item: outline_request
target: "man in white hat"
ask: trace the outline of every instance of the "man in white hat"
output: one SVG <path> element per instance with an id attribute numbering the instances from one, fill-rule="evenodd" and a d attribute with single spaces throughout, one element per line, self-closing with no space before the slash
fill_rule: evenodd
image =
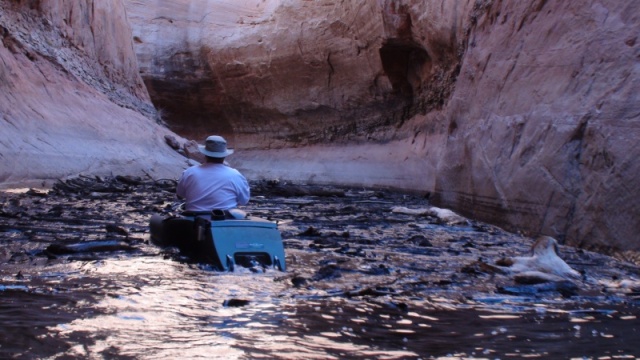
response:
<path id="1" fill-rule="evenodd" d="M 226 140 L 220 136 L 214 135 L 207 138 L 204 146 L 200 145 L 198 150 L 206 156 L 206 162 L 200 165 L 191 167 L 184 171 L 177 185 L 176 195 L 180 198 L 185 199 L 185 211 L 194 212 L 209 212 L 214 209 L 227 210 L 235 208 L 239 205 L 246 205 L 250 197 L 250 189 L 246 178 L 237 170 L 227 165 L 224 160 L 229 155 L 233 153 L 233 149 L 228 149 Z"/>

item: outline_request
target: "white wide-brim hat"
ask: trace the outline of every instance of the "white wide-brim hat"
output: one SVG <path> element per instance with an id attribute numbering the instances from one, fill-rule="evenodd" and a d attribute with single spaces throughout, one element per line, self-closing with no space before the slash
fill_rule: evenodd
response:
<path id="1" fill-rule="evenodd" d="M 200 152 L 206 156 L 216 158 L 223 158 L 231 154 L 235 151 L 232 149 L 228 149 L 226 140 L 223 137 L 215 135 L 216 136 L 209 136 L 206 140 L 204 145 L 199 145 L 198 147 Z"/>

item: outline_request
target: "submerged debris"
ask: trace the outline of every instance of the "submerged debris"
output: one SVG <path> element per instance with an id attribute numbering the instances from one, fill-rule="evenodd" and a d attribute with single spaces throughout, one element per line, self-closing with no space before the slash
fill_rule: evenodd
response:
<path id="1" fill-rule="evenodd" d="M 96 240 L 90 241 L 69 244 L 52 244 L 47 247 L 45 251 L 47 253 L 55 255 L 72 254 L 80 253 L 97 252 L 124 251 L 130 251 L 136 248 L 124 241 L 114 240 Z"/>
<path id="2" fill-rule="evenodd" d="M 506 232 L 496 227 L 461 217 L 448 210 L 432 207 L 424 197 L 381 190 L 286 184 L 275 181 L 252 182 L 252 201 L 242 209 L 255 216 L 276 221 L 283 237 L 290 275 L 284 274 L 275 280 L 288 285 L 289 296 L 298 298 L 335 297 L 418 299 L 440 294 L 449 298 L 466 299 L 469 294 L 491 294 L 539 296 L 574 296 L 586 293 L 615 293 L 635 300 L 639 287 L 616 285 L 607 280 L 616 279 L 618 285 L 626 279 L 633 281 L 639 272 L 636 266 L 620 263 L 604 255 L 563 247 L 563 259 L 558 258 L 558 244 L 552 238 L 542 238 L 537 241 Z M 58 181 L 50 191 L 33 190 L 22 193 L 0 193 L 0 262 L 11 264 L 11 274 L 34 267 L 62 261 L 88 261 L 120 256 L 156 256 L 183 262 L 193 261 L 176 251 L 158 248 L 148 243 L 148 221 L 153 214 L 170 215 L 176 213 L 175 179 L 158 180 L 124 176 L 106 177 L 83 177 Z M 254 272 L 259 276 L 266 272 L 259 269 L 248 269 Z M 521 256 L 531 248 L 532 256 Z"/>
<path id="3" fill-rule="evenodd" d="M 543 283 L 531 285 L 498 286 L 498 293 L 513 295 L 538 295 L 555 292 L 559 293 L 565 297 L 570 297 L 578 294 L 580 289 L 575 283 L 567 280 L 560 281 L 548 281 Z"/>
<path id="4" fill-rule="evenodd" d="M 241 307 L 246 306 L 251 303 L 250 302 L 249 300 L 242 299 L 238 299 L 232 298 L 234 299 L 229 299 L 224 301 L 223 304 L 224 307 Z"/>

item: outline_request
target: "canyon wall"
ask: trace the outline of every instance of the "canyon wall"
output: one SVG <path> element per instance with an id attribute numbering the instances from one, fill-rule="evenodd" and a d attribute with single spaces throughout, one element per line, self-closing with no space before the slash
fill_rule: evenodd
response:
<path id="1" fill-rule="evenodd" d="M 129 25 L 122 1 L 88 1 L 82 0 L 18 1 L 0 0 L 0 186 L 51 185 L 53 180 L 82 173 L 92 175 L 124 174 L 158 177 L 176 177 L 186 165 L 185 159 L 166 146 L 163 135 L 172 133 L 154 121 L 156 113 L 140 76 Z"/>
<path id="2" fill-rule="evenodd" d="M 229 160 L 252 178 L 278 178 L 302 181 L 390 187 L 427 192 L 434 188 L 436 167 L 445 137 L 446 125 L 440 114 L 454 86 L 474 1 L 353 2 L 281 0 L 207 1 L 148 1 L 126 0 L 127 13 L 131 22 L 142 75 L 154 103 L 158 107 L 172 130 L 199 141 L 213 133 L 224 135 L 239 151 Z"/>
<path id="3" fill-rule="evenodd" d="M 431 194 L 432 203 L 527 234 L 547 234 L 571 244 L 592 248 L 640 249 L 640 212 L 636 203 L 639 168 L 637 143 L 640 112 L 639 63 L 640 3 L 617 0 L 590 0 L 578 3 L 555 0 L 434 1 L 384 0 L 362 2 L 321 0 L 163 1 L 126 0 L 142 75 L 151 96 L 172 129 L 197 141 L 215 132 L 226 136 L 238 150 L 230 160 L 250 177 L 401 188 Z"/>
<path id="4" fill-rule="evenodd" d="M 163 113 L 172 129 L 197 138 L 213 131 L 241 139 L 244 149 L 282 148 L 324 143 L 378 142 L 391 140 L 399 127 L 413 115 L 441 108 L 452 89 L 465 32 L 463 19 L 467 18 L 473 3 L 469 1 L 417 2 L 411 5 L 379 2 L 274 0 L 214 1 L 150 1 L 126 0 L 127 11 L 132 24 L 142 75 L 155 104 Z"/>
<path id="5" fill-rule="evenodd" d="M 448 104 L 448 139 L 438 168 L 435 192 L 437 201 L 479 218 L 509 224 L 511 228 L 550 234 L 575 245 L 600 249 L 615 248 L 640 249 L 640 207 L 636 201 L 639 197 L 640 168 L 638 143 L 640 129 L 640 2 L 599 0 L 572 2 L 539 0 L 535 1 L 494 1 L 479 19 L 471 34 L 454 94 Z"/>
<path id="6" fill-rule="evenodd" d="M 165 120 L 171 130 L 200 141 L 214 132 L 226 136 L 237 151 L 229 160 L 251 179 L 262 178 L 398 188 L 429 194 L 432 203 L 527 234 L 548 234 L 570 244 L 596 249 L 640 250 L 640 212 L 637 204 L 639 169 L 637 142 L 640 124 L 640 18 L 640 3 L 617 0 L 589 0 L 578 3 L 555 0 L 441 0 L 315 1 L 293 0 L 18 1 L 0 0 L 0 182 L 4 187 L 31 181 L 46 181 L 75 174 L 134 174 L 176 178 L 187 162 L 165 144 L 164 136 L 173 133 L 157 123 Z"/>

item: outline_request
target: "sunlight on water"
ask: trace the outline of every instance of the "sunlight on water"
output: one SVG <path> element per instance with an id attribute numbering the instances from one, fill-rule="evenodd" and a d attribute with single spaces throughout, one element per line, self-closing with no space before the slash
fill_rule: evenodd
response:
<path id="1" fill-rule="evenodd" d="M 359 337 L 352 329 L 334 322 L 337 317 L 352 316 L 343 312 L 342 306 L 358 306 L 356 301 L 348 305 L 341 301 L 306 301 L 301 315 L 299 304 L 290 299 L 273 298 L 273 294 L 282 294 L 284 286 L 273 280 L 279 273 L 261 274 L 229 274 L 212 272 L 167 260 L 148 258 L 103 261 L 82 266 L 82 271 L 76 271 L 73 276 L 81 277 L 84 272 L 104 279 L 102 286 L 109 288 L 108 295 L 94 306 L 95 315 L 58 325 L 49 329 L 65 339 L 71 346 L 66 355 L 86 357 L 107 353 L 112 349 L 118 349 L 119 354 L 143 358 L 213 358 L 236 359 L 248 356 L 252 358 L 274 354 L 284 358 L 317 359 L 340 358 L 350 354 L 389 358 L 416 357 L 416 353 L 404 349 L 392 350 L 378 349 L 374 346 L 345 341 L 345 337 Z M 232 300 L 245 300 L 247 305 L 240 307 L 224 306 Z M 393 332 L 411 334 L 416 331 L 405 329 L 392 329 Z M 410 325 L 414 321 L 403 319 L 394 322 L 401 325 Z M 314 323 L 323 320 L 335 323 L 330 330 L 324 323 Z M 362 324 L 371 320 L 362 316 L 356 323 Z M 374 310 L 369 306 L 360 310 L 370 314 Z M 77 334 L 89 334 L 89 340 Z M 112 279 L 117 285 L 110 289 Z M 79 344 L 74 344 L 75 339 L 81 339 Z"/>
<path id="2" fill-rule="evenodd" d="M 270 297 L 276 285 L 272 275 L 255 275 L 221 274 L 169 261 L 151 258 L 147 259 L 126 259 L 119 261 L 105 261 L 90 269 L 92 276 L 102 276 L 107 279 L 117 280 L 118 286 L 94 308 L 102 315 L 76 320 L 68 324 L 60 324 L 56 330 L 72 339 L 75 332 L 90 332 L 94 334 L 103 334 L 104 338 L 89 347 L 89 353 L 99 353 L 110 347 L 120 348 L 120 353 L 151 358 L 159 358 L 180 356 L 193 357 L 238 358 L 243 352 L 234 347 L 238 341 L 235 335 L 254 328 L 262 329 L 270 324 L 252 319 L 273 316 L 274 299 Z M 241 308 L 223 306 L 224 301 L 231 298 L 237 298 L 249 301 L 249 305 Z"/>
<path id="3" fill-rule="evenodd" d="M 356 345 L 342 340 L 348 330 L 342 329 L 338 332 L 323 332 L 307 334 L 308 326 L 297 317 L 297 305 L 271 296 L 281 293 L 283 285 L 273 281 L 279 273 L 261 274 L 234 274 L 218 273 L 165 260 L 149 258 L 99 262 L 90 267 L 84 266 L 84 272 L 90 272 L 92 277 L 104 277 L 106 285 L 111 280 L 117 280 L 117 284 L 102 301 L 93 306 L 97 315 L 61 324 L 49 329 L 63 337 L 73 347 L 65 354 L 84 357 L 108 352 L 110 348 L 118 349 L 119 354 L 143 358 L 197 358 L 236 359 L 251 354 L 251 358 L 265 354 L 278 354 L 285 358 L 326 359 L 352 353 L 389 356 L 395 358 L 414 353 L 403 351 L 373 351 L 369 345 Z M 81 344 L 73 344 L 79 334 L 92 334 L 89 345 L 84 337 Z M 249 303 L 241 307 L 224 306 L 232 300 L 243 300 Z M 333 319 L 333 315 L 320 313 L 320 318 Z M 328 347 L 338 356 L 330 356 L 325 352 Z"/>
<path id="4" fill-rule="evenodd" d="M 295 275 L 276 271 L 253 273 L 244 268 L 234 273 L 215 272 L 205 266 L 183 263 L 157 255 L 125 256 L 103 260 L 66 262 L 44 267 L 44 271 L 23 274 L 33 285 L 22 285 L 13 277 L 3 277 L 7 284 L 0 286 L 0 292 L 11 292 L 16 302 L 5 302 L 0 310 L 4 338 L 18 331 L 43 327 L 46 331 L 36 335 L 36 345 L 15 344 L 19 349 L 34 345 L 49 349 L 48 342 L 64 345 L 48 350 L 51 359 L 66 356 L 85 358 L 107 358 L 111 355 L 145 359 L 175 358 L 240 359 L 322 359 L 365 358 L 386 359 L 451 358 L 568 358 L 632 358 L 640 354 L 637 306 L 594 299 L 600 306 L 574 300 L 572 308 L 564 308 L 564 299 L 551 297 L 538 299 L 525 296 L 457 296 L 427 295 L 419 297 L 387 296 L 349 297 L 340 289 L 355 288 L 358 278 L 343 277 L 332 280 L 336 289 L 308 288 L 299 290 L 279 278 Z M 301 254 L 290 268 L 293 273 L 313 260 L 313 254 Z M 26 302 L 40 312 L 25 312 L 22 305 Z M 16 317 L 22 320 L 14 326 Z"/>
<path id="5" fill-rule="evenodd" d="M 623 358 L 638 355 L 637 308 L 593 307 L 587 303 L 575 308 L 563 308 L 561 299 L 535 299 L 513 296 L 480 297 L 463 301 L 437 296 L 419 298 L 387 297 L 353 298 L 332 295 L 327 291 L 306 289 L 302 296 L 288 284 L 277 278 L 287 275 L 277 271 L 255 274 L 247 270 L 236 273 L 224 273 L 155 256 L 146 256 L 61 264 L 31 277 L 39 277 L 48 284 L 38 291 L 44 295 L 49 291 L 55 291 L 55 303 L 49 297 L 33 298 L 34 290 L 18 285 L 5 286 L 4 291 L 23 292 L 25 301 L 41 302 L 41 313 L 31 315 L 7 307 L 1 315 L 11 319 L 22 318 L 25 326 L 36 326 L 46 320 L 42 315 L 58 309 L 70 314 L 37 337 L 44 344 L 53 339 L 65 344 L 51 359 L 61 356 L 88 358 L 105 358 L 112 354 L 140 359 L 178 358 L 239 359 L 327 359 L 360 358 L 393 359 L 444 358 L 553 358 L 580 357 Z M 88 294 L 95 293 L 95 299 L 76 299 L 68 305 L 61 304 L 65 287 L 83 287 Z"/>
<path id="6" fill-rule="evenodd" d="M 500 291 L 505 284 L 513 284 L 513 279 L 476 267 L 480 257 L 486 265 L 505 256 L 526 253 L 527 241 L 486 225 L 445 226 L 437 219 L 389 212 L 389 206 L 399 203 L 422 207 L 423 197 L 406 198 L 387 193 L 373 200 L 374 192 L 320 200 L 316 197 L 267 197 L 253 204 L 250 212 L 277 220 L 287 248 L 287 272 L 238 268 L 236 273 L 219 273 L 208 266 L 191 264 L 173 248 L 160 248 L 149 244 L 147 222 L 150 214 L 168 206 L 173 195 L 162 187 L 145 188 L 144 192 L 78 194 L 74 191 L 44 196 L 40 193 L 10 198 L 3 206 L 0 258 L 5 260 L 0 269 L 0 358 L 39 359 L 87 358 L 92 359 L 125 358 L 137 359 L 192 358 L 223 359 L 452 359 L 568 358 L 611 359 L 635 358 L 640 354 L 637 295 L 634 269 L 574 248 L 567 257 L 588 275 L 576 296 L 565 297 L 554 291 L 541 293 Z M 50 253 L 49 246 L 84 242 L 89 240 L 117 240 L 129 242 L 135 248 L 125 251 Z"/>

